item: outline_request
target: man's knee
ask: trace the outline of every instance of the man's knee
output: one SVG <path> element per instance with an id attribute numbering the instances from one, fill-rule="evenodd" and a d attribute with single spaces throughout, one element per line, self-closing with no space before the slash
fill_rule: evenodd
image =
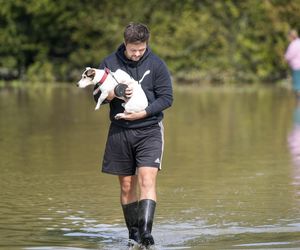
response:
<path id="1" fill-rule="evenodd" d="M 136 178 L 134 177 L 120 177 L 120 182 L 121 192 L 123 196 L 130 196 L 135 194 L 136 192 Z"/>
<path id="2" fill-rule="evenodd" d="M 153 178 L 147 177 L 143 177 L 145 178 L 141 178 L 139 184 L 141 189 L 150 189 L 154 188 L 155 184 L 155 179 Z"/>
<path id="3" fill-rule="evenodd" d="M 140 188 L 145 188 L 147 189 L 155 187 L 156 182 L 156 178 L 158 169 L 154 167 L 141 167 L 139 170 L 139 184 Z"/>

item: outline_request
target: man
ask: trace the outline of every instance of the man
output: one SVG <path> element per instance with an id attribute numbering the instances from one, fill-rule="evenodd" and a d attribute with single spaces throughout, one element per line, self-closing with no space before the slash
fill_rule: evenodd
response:
<path id="1" fill-rule="evenodd" d="M 106 144 L 102 167 L 102 172 L 118 176 L 121 190 L 120 199 L 123 210 L 125 220 L 129 233 L 129 239 L 137 242 L 147 247 L 155 244 L 151 234 L 156 204 L 156 179 L 158 171 L 161 167 L 161 163 L 163 150 L 163 128 L 162 123 L 163 115 L 162 111 L 171 106 L 173 101 L 172 86 L 170 74 L 164 62 L 152 52 L 148 45 L 150 34 L 148 29 L 145 25 L 138 23 L 131 23 L 125 28 L 124 35 L 124 43 L 120 45 L 117 51 L 104 59 L 100 66 L 101 69 L 106 67 L 112 71 L 119 69 L 126 71 L 129 75 L 137 81 L 141 78 L 146 71 L 150 69 L 150 74 L 145 77 L 141 85 L 147 97 L 149 105 L 146 109 L 140 112 L 126 114 L 123 119 L 115 120 L 115 115 L 124 111 L 121 105 L 123 101 L 115 97 L 118 95 L 117 88 L 110 92 L 106 100 L 110 106 L 110 115 L 111 123 Z M 132 89 L 128 86 L 125 90 L 125 96 L 129 99 L 132 94 Z"/>
<path id="2" fill-rule="evenodd" d="M 298 36 L 298 34 L 296 30 L 291 30 L 289 33 L 288 38 L 290 42 L 285 54 L 285 59 L 289 64 L 292 70 L 293 88 L 299 99 L 300 95 L 300 40 Z"/>

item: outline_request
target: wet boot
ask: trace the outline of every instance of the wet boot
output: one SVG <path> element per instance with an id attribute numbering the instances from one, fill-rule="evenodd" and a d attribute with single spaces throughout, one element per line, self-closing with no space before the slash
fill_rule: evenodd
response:
<path id="1" fill-rule="evenodd" d="M 152 234 L 151 236 L 152 227 L 154 216 L 156 204 L 157 203 L 153 200 L 149 199 L 139 200 L 138 219 L 138 224 L 139 232 L 141 240 L 141 244 L 146 247 L 148 247 L 155 244 L 154 241 Z"/>
<path id="2" fill-rule="evenodd" d="M 140 239 L 138 227 L 138 205 L 139 205 L 138 201 L 124 205 L 122 205 L 123 212 L 127 228 L 128 228 L 129 234 L 129 245 L 134 245 L 134 243 L 132 241 L 132 240 L 138 243 L 140 243 Z"/>

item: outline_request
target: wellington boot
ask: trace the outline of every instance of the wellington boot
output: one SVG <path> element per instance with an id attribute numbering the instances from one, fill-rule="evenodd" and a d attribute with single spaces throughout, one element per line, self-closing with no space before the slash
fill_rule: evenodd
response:
<path id="1" fill-rule="evenodd" d="M 138 224 L 139 232 L 141 239 L 141 245 L 147 247 L 148 247 L 155 244 L 154 240 L 152 234 L 151 236 L 153 222 L 156 204 L 157 203 L 153 200 L 149 199 L 139 200 L 138 217 Z"/>
<path id="2" fill-rule="evenodd" d="M 123 212 L 127 228 L 128 228 L 129 234 L 129 245 L 133 245 L 132 241 L 135 241 L 136 243 L 140 243 L 140 238 L 138 226 L 138 205 L 139 205 L 138 201 L 124 205 L 122 205 Z"/>

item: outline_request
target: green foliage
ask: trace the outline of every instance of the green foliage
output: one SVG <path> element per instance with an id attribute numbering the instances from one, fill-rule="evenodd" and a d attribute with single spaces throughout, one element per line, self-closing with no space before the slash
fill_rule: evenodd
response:
<path id="1" fill-rule="evenodd" d="M 123 28 L 130 21 L 143 22 L 151 28 L 151 48 L 166 61 L 173 75 L 179 82 L 216 83 L 229 83 L 274 82 L 286 76 L 288 68 L 282 57 L 288 44 L 286 34 L 290 28 L 298 28 L 300 7 L 300 1 L 256 0 L 197 1 L 193 0 L 180 1 L 174 0 L 165 1 L 153 0 L 130 0 L 126 1 L 116 0 L 69 0 L 56 1 L 52 0 L 16 0 L 12 1 L 0 0 L 0 79 L 25 79 L 31 81 L 73 81 L 78 79 L 82 70 L 87 66 L 97 67 L 103 58 L 114 51 L 123 39 Z"/>
<path id="2" fill-rule="evenodd" d="M 36 62 L 30 65 L 27 71 L 27 80 L 30 82 L 36 82 L 34 83 L 41 82 L 54 82 L 55 80 L 53 65 L 49 62 L 45 62 L 43 63 L 40 61 L 36 61 Z"/>

